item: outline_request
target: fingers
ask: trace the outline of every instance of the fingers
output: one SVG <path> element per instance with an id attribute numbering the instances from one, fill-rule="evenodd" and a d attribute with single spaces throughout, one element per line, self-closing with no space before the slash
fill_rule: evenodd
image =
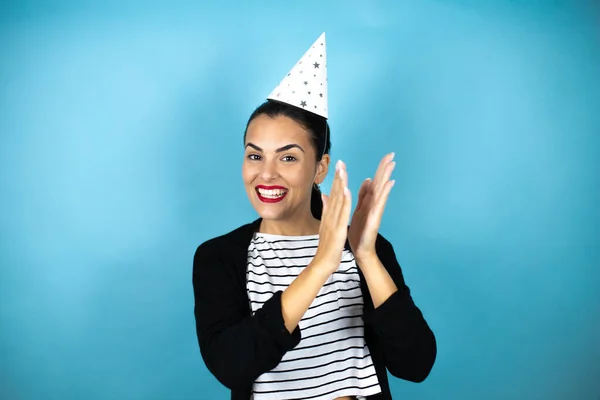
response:
<path id="1" fill-rule="evenodd" d="M 373 187 L 375 192 L 379 194 L 390 177 L 396 164 L 393 160 L 396 153 L 390 153 L 382 158 L 380 162 L 373 181 Z"/>
<path id="2" fill-rule="evenodd" d="M 341 196 L 343 199 L 339 217 L 339 224 L 344 226 L 344 231 L 346 230 L 349 222 L 351 209 L 351 202 L 352 200 L 350 191 L 348 187 L 348 176 L 345 163 L 340 161 L 340 169 L 343 187 L 343 196 Z"/>
<path id="3" fill-rule="evenodd" d="M 332 223 L 337 223 L 341 215 L 344 211 L 345 206 L 349 199 L 351 199 L 350 193 L 347 184 L 348 180 L 344 162 L 338 161 L 336 165 L 336 171 L 330 194 L 327 200 L 328 204 L 327 212 L 327 216 L 332 218 Z M 323 215 L 325 215 L 325 211 L 324 209 Z"/>
<path id="4" fill-rule="evenodd" d="M 338 162 L 339 168 L 340 183 L 341 191 L 339 197 L 339 206 L 340 204 L 339 213 L 335 214 L 341 224 L 343 222 L 346 227 L 349 218 L 351 199 L 350 191 L 348 187 L 348 177 L 346 169 L 346 165 L 341 161 Z"/>
<path id="5" fill-rule="evenodd" d="M 386 184 L 388 183 L 396 164 L 393 160 L 395 153 L 390 153 L 382 158 L 380 162 L 373 181 L 369 178 L 363 182 L 359 190 L 357 207 L 355 208 L 358 210 L 364 205 L 367 198 L 371 196 L 378 202 L 380 198 L 384 194 L 384 191 L 387 190 Z"/>
<path id="6" fill-rule="evenodd" d="M 359 189 L 358 195 L 358 199 L 356 208 L 357 210 L 361 208 L 364 203 L 365 198 L 370 189 L 371 184 L 372 182 L 370 178 L 367 178 L 361 185 Z"/>
<path id="7" fill-rule="evenodd" d="M 342 163 L 339 160 L 336 165 L 336 169 L 334 181 L 332 188 L 331 194 L 332 202 L 331 211 L 331 215 L 337 218 L 342 207 L 344 199 L 344 172 Z"/>
<path id="8" fill-rule="evenodd" d="M 395 180 L 391 180 L 391 181 L 386 182 L 375 206 L 376 210 L 376 213 L 380 220 L 382 215 L 390 193 L 392 188 L 395 184 Z"/>
<path id="9" fill-rule="evenodd" d="M 394 152 L 384 157 L 380 163 L 377 173 L 376 173 L 378 181 L 374 186 L 372 193 L 375 197 L 374 212 L 374 217 L 376 220 L 376 224 L 379 225 L 392 188 L 395 184 L 395 180 L 390 180 L 391 175 L 395 167 L 396 162 L 393 162 Z"/>
<path id="10" fill-rule="evenodd" d="M 352 200 L 350 192 L 348 188 L 346 188 L 346 194 L 345 192 L 343 207 L 342 206 L 339 222 L 340 226 L 343 226 L 344 232 L 344 238 L 347 233 L 347 229 L 349 224 L 351 211 L 351 206 Z"/>
<path id="11" fill-rule="evenodd" d="M 386 166 L 388 166 L 390 162 L 392 162 L 395 155 L 394 153 L 390 153 L 385 156 L 381 159 L 375 174 L 373 182 L 374 181 L 377 185 L 382 179 L 382 177 L 384 173 Z"/>
<path id="12" fill-rule="evenodd" d="M 329 202 L 328 196 L 323 193 L 321 193 L 321 198 L 323 205 L 322 216 L 325 215 L 327 215 L 328 205 L 328 200 Z"/>
<path id="13" fill-rule="evenodd" d="M 348 223 L 350 215 L 351 197 L 347 185 L 348 179 L 344 164 L 341 161 L 336 164 L 336 171 L 329 196 L 322 194 L 323 206 L 323 210 L 319 232 L 320 238 L 320 242 L 315 257 L 331 267 L 331 273 L 339 267 L 344 246 L 347 239 L 348 229 Z"/>
<path id="14" fill-rule="evenodd" d="M 376 226 L 379 226 L 391 190 L 396 181 L 390 180 L 391 175 L 395 167 L 396 162 L 392 161 L 394 157 L 394 153 L 391 153 L 383 157 L 376 172 L 374 179 L 367 188 L 363 196 L 363 202 L 367 197 L 372 196 L 367 200 L 371 205 L 371 218 L 373 218 L 371 223 L 375 223 Z"/>

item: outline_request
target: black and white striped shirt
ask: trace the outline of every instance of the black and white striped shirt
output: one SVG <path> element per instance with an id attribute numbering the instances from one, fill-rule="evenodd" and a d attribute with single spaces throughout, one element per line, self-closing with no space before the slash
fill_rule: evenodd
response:
<path id="1" fill-rule="evenodd" d="M 293 349 L 287 352 L 277 367 L 263 374 L 254 382 L 252 400 L 310 399 L 315 400 L 329 400 L 345 396 L 356 396 L 359 400 L 381 391 L 369 350 L 364 339 L 364 327 L 362 319 L 363 301 L 357 267 L 352 252 L 344 251 L 340 267 L 327 280 L 299 324 L 302 335 L 300 343 Z M 247 288 L 253 314 L 277 291 L 286 289 L 291 283 L 313 259 L 319 242 L 319 235 L 305 236 L 281 236 L 256 232 L 248 249 Z"/>

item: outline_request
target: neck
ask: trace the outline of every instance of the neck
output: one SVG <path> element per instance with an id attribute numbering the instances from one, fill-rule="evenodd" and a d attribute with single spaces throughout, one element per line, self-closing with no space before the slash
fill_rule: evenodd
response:
<path id="1" fill-rule="evenodd" d="M 262 219 L 259 228 L 259 232 L 264 233 L 285 236 L 302 236 L 315 235 L 319 233 L 320 221 L 314 218 L 311 213 L 310 218 L 304 218 L 300 220 L 270 220 Z"/>

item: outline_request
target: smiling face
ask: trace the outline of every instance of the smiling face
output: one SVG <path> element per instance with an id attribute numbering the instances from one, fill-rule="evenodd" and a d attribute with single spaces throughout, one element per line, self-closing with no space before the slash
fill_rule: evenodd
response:
<path id="1" fill-rule="evenodd" d="M 251 121 L 246 132 L 244 160 L 242 170 L 242 174 L 247 194 L 251 203 L 262 219 L 277 221 L 292 221 L 296 219 L 311 218 L 310 201 L 313 184 L 322 182 L 327 172 L 328 154 L 320 162 L 316 163 L 316 151 L 310 134 L 304 127 L 290 118 L 283 116 L 272 117 L 260 115 Z"/>

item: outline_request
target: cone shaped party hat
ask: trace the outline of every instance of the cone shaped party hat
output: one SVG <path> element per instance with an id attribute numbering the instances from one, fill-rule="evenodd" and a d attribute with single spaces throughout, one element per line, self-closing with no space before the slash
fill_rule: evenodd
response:
<path id="1" fill-rule="evenodd" d="M 267 98 L 289 104 L 306 110 L 328 119 L 327 84 L 326 43 L 324 32 L 321 35 L 294 66 Z"/>

